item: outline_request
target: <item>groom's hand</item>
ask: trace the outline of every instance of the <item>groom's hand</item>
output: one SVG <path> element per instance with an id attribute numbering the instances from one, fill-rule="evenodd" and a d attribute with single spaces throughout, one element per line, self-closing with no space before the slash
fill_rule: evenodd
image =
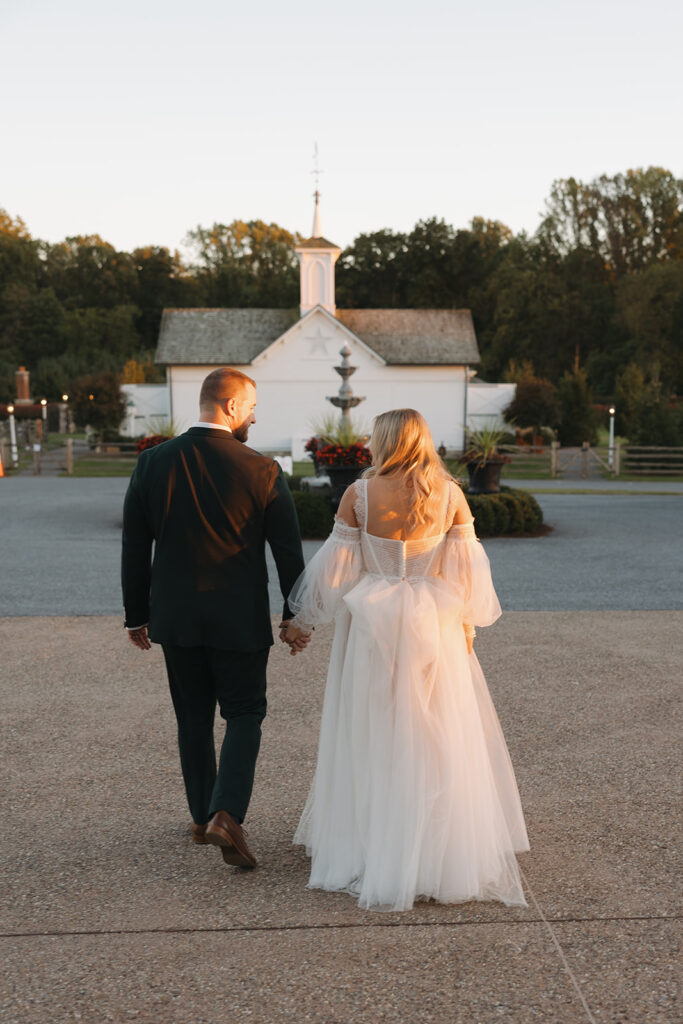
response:
<path id="1" fill-rule="evenodd" d="M 147 633 L 147 627 L 145 626 L 136 629 L 128 629 L 128 636 L 132 644 L 136 647 L 142 650 L 149 650 L 152 646 Z"/>
<path id="2" fill-rule="evenodd" d="M 299 627 L 293 625 L 288 621 L 284 621 L 280 623 L 280 631 L 279 636 L 281 641 L 287 643 L 290 648 L 290 652 L 293 656 L 300 651 L 304 650 L 311 638 L 311 634 L 305 632 Z"/>

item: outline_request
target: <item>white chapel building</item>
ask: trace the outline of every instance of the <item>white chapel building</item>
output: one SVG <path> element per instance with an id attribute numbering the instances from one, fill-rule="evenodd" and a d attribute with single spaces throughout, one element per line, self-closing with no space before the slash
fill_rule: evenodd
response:
<path id="1" fill-rule="evenodd" d="M 351 351 L 350 364 L 358 368 L 349 381 L 355 395 L 366 399 L 352 412 L 353 421 L 370 429 L 373 416 L 392 408 L 413 407 L 424 413 L 437 446 L 443 443 L 448 449 L 462 449 L 465 417 L 471 427 L 480 385 L 467 384 L 480 358 L 470 310 L 384 309 L 337 309 L 335 302 L 335 264 L 342 250 L 322 236 L 317 192 L 312 236 L 295 247 L 300 264 L 300 306 L 298 310 L 245 308 L 191 309 L 167 309 L 163 312 L 155 361 L 167 368 L 171 419 L 183 429 L 196 420 L 200 382 L 216 366 L 232 366 L 248 374 L 257 384 L 256 424 L 250 429 L 249 444 L 260 451 L 303 458 L 303 445 L 314 432 L 314 423 L 337 412 L 325 397 L 337 394 L 341 381 L 333 368 L 341 363 L 340 350 L 347 345 Z M 508 386 L 486 385 L 486 389 L 505 387 L 505 401 L 509 401 Z"/>

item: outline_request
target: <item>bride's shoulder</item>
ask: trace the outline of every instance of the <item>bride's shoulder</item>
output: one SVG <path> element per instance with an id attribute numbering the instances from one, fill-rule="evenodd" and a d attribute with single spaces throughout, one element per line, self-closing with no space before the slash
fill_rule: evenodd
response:
<path id="1" fill-rule="evenodd" d="M 450 477 L 447 482 L 448 490 L 448 509 L 447 522 L 449 527 L 455 524 L 460 524 L 467 523 L 472 521 L 472 515 L 464 492 L 460 486 L 454 478 Z"/>
<path id="2" fill-rule="evenodd" d="M 359 527 L 362 517 L 360 504 L 362 500 L 363 493 L 361 480 L 357 480 L 346 488 L 341 500 L 337 511 L 336 520 L 341 521 L 343 525 L 356 528 Z"/>

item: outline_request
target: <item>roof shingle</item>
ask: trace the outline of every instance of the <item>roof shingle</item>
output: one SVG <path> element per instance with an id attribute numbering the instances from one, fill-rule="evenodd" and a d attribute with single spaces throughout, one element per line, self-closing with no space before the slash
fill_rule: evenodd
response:
<path id="1" fill-rule="evenodd" d="M 167 309 L 163 312 L 155 361 L 164 365 L 247 365 L 299 320 L 299 310 L 250 309 Z M 478 363 L 480 359 L 470 310 L 376 309 L 338 310 L 335 317 L 348 329 L 390 365 L 457 365 Z"/>
<path id="2" fill-rule="evenodd" d="M 290 328 L 299 318 L 299 310 L 263 309 L 219 309 L 167 309 L 163 311 L 155 359 L 157 363 L 181 365 L 247 365 L 261 352 Z"/>
<path id="3" fill-rule="evenodd" d="M 336 316 L 351 331 L 390 364 L 439 365 L 479 363 L 480 358 L 470 310 L 391 309 L 363 309 L 343 310 L 337 309 Z"/>

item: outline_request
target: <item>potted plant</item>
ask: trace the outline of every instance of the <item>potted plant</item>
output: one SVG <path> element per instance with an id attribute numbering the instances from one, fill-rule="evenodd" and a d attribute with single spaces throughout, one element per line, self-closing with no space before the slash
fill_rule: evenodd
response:
<path id="1" fill-rule="evenodd" d="M 511 461 L 510 457 L 500 450 L 500 445 L 506 433 L 506 429 L 492 426 L 466 432 L 466 448 L 458 461 L 467 466 L 469 477 L 469 495 L 500 493 L 500 477 L 503 465 Z"/>
<path id="2" fill-rule="evenodd" d="M 314 425 L 314 433 L 305 446 L 316 467 L 316 475 L 328 475 L 332 488 L 332 498 L 333 506 L 337 506 L 346 487 L 357 479 L 364 469 L 371 465 L 371 454 L 365 443 L 369 437 L 363 427 L 355 425 L 345 417 L 327 416 Z"/>
<path id="3" fill-rule="evenodd" d="M 329 476 L 332 487 L 332 504 L 337 507 L 346 488 L 358 478 L 365 468 L 371 465 L 372 459 L 370 451 L 362 442 L 356 442 L 345 446 L 338 444 L 329 444 L 318 450 L 317 455 L 318 463 L 322 471 Z"/>

